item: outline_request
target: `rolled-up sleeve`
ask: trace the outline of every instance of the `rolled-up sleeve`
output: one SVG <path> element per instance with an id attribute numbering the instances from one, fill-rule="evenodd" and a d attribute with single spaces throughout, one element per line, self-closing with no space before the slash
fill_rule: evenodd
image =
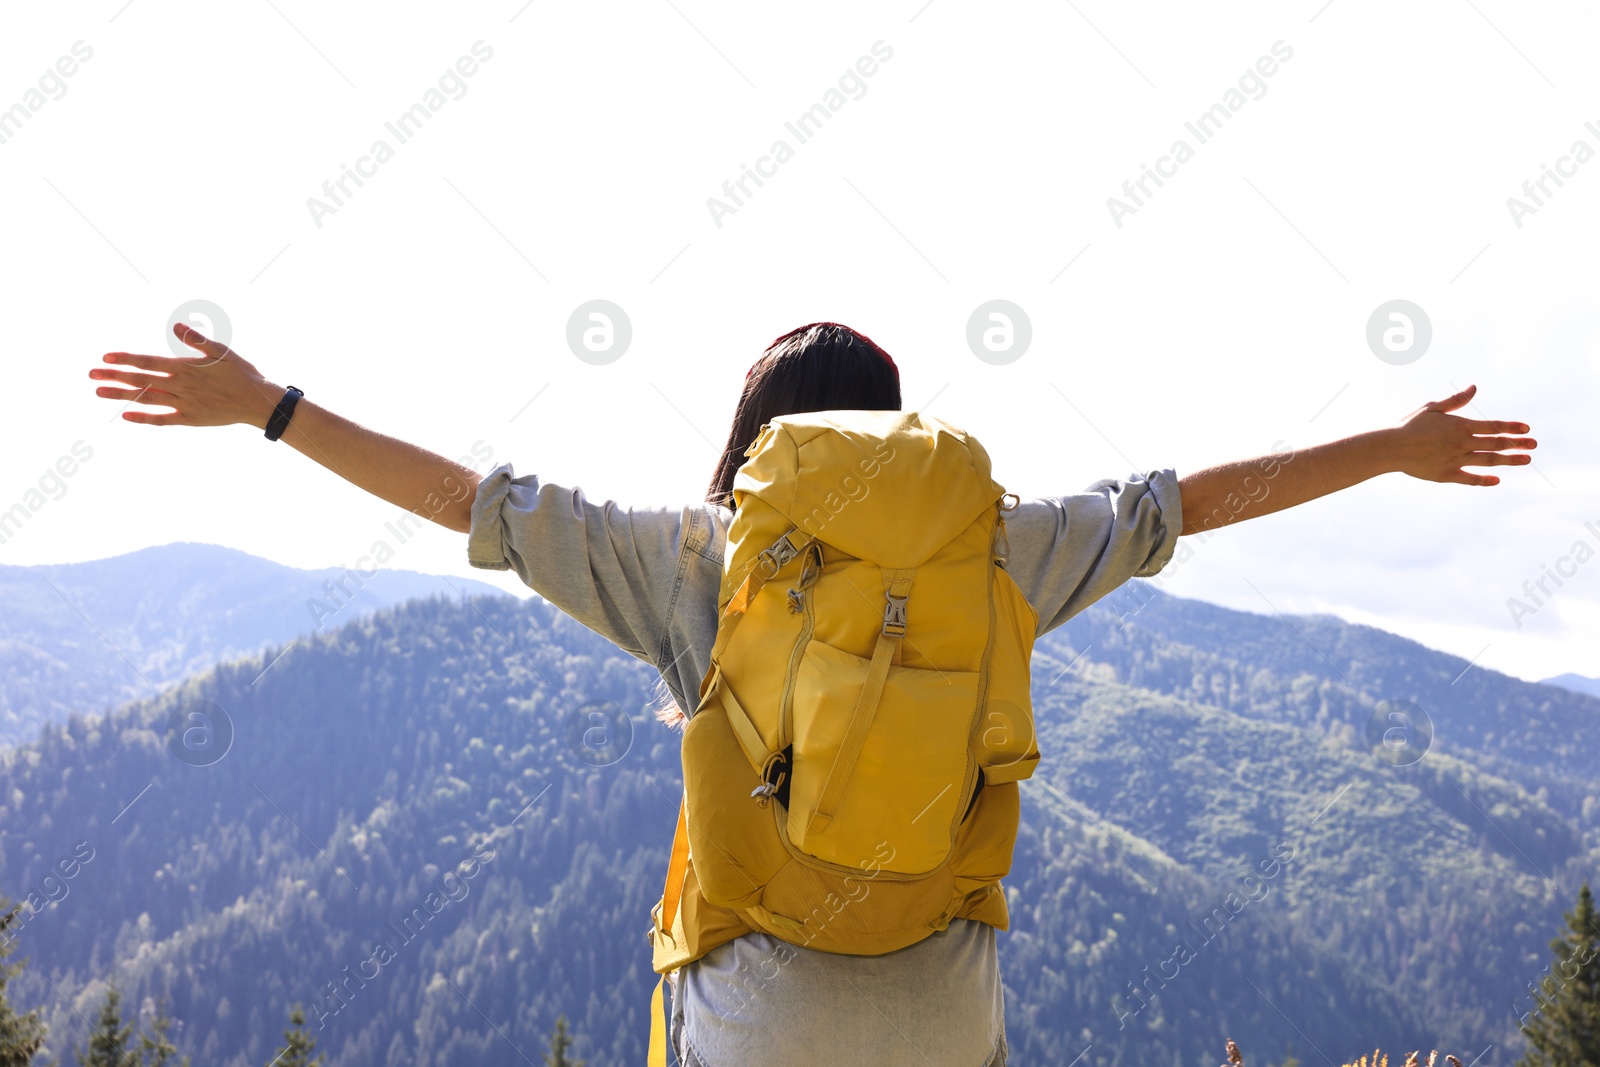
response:
<path id="1" fill-rule="evenodd" d="M 581 488 L 543 482 L 533 474 L 515 477 L 511 463 L 503 463 L 490 470 L 477 485 L 468 536 L 468 561 L 473 568 L 512 570 L 531 588 L 556 607 L 636 657 L 655 664 L 659 659 L 680 571 L 680 550 L 689 514 L 688 509 L 637 509 L 588 499 Z"/>
<path id="2" fill-rule="evenodd" d="M 1133 577 L 1147 577 L 1158 573 L 1172 558 L 1182 526 L 1180 493 L 1175 470 L 1167 468 L 1119 479 L 1101 479 L 1075 495 L 1023 498 L 1013 511 L 1006 513 L 1007 570 L 1039 617 L 1038 636 L 1053 629 Z"/>

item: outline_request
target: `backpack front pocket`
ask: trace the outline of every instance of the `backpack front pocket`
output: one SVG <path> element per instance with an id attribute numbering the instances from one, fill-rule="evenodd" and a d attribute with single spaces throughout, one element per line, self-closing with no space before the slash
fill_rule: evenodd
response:
<path id="1" fill-rule="evenodd" d="M 922 874 L 939 867 L 950 851 L 953 832 L 972 788 L 976 768 L 969 749 L 980 675 L 977 671 L 947 671 L 891 665 L 876 710 L 854 763 L 836 766 L 872 661 L 814 639 L 807 644 L 797 670 L 792 697 L 793 769 L 786 826 L 791 845 L 811 857 L 847 868 L 875 864 L 887 873 Z M 815 818 L 830 774 L 848 775 L 830 819 Z"/>

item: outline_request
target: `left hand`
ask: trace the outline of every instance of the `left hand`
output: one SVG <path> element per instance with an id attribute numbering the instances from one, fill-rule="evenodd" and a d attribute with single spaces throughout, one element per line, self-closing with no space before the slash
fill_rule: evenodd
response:
<path id="1" fill-rule="evenodd" d="M 142 408 L 126 409 L 120 415 L 125 421 L 148 425 L 220 426 L 243 422 L 264 429 L 283 390 L 267 381 L 255 366 L 223 343 L 208 338 L 181 321 L 172 327 L 179 340 L 198 352 L 195 357 L 171 357 L 118 352 L 104 353 L 102 362 L 119 366 L 92 366 L 87 375 L 104 383 L 95 390 L 96 395 L 114 400 L 175 408 L 173 412 L 153 412 Z"/>

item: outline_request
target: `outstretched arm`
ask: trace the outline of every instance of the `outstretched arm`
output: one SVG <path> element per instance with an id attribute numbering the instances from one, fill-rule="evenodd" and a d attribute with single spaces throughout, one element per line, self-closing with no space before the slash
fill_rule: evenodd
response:
<path id="1" fill-rule="evenodd" d="M 109 366 L 97 366 L 88 371 L 91 378 L 122 383 L 131 389 L 102 384 L 95 393 L 106 398 L 177 409 L 169 413 L 135 409 L 123 411 L 124 420 L 149 425 L 215 426 L 244 423 L 263 429 L 286 389 L 267 380 L 254 366 L 224 345 L 179 322 L 173 332 L 198 355 L 182 358 L 111 352 L 102 357 Z M 469 532 L 472 501 L 480 475 L 471 469 L 439 455 L 347 420 L 307 398 L 300 398 L 281 440 L 355 485 L 391 503 L 457 532 Z"/>
<path id="2" fill-rule="evenodd" d="M 1473 384 L 1454 395 L 1422 406 L 1397 426 L 1375 430 L 1293 452 L 1276 453 L 1207 468 L 1179 479 L 1185 536 L 1282 510 L 1352 486 L 1382 473 L 1400 472 L 1425 480 L 1481 486 L 1498 485 L 1498 476 L 1469 473 L 1464 466 L 1527 465 L 1536 440 L 1518 435 L 1529 432 L 1528 424 L 1510 421 L 1476 420 L 1448 414 L 1470 402 L 1477 388 Z"/>

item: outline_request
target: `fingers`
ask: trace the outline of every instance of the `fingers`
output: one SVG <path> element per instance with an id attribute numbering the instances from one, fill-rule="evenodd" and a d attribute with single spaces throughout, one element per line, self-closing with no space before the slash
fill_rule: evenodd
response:
<path id="1" fill-rule="evenodd" d="M 1537 440 L 1530 437 L 1518 437 L 1500 436 L 1498 437 L 1474 437 L 1470 442 L 1475 451 L 1504 451 L 1510 449 L 1534 450 L 1537 446 Z"/>
<path id="2" fill-rule="evenodd" d="M 165 357 L 122 352 L 108 352 L 101 357 L 105 363 L 124 364 L 142 369 L 167 372 L 174 366 L 190 362 L 189 360 L 172 357 Z"/>
<path id="3" fill-rule="evenodd" d="M 1480 475 L 1461 470 L 1456 470 L 1445 475 L 1440 481 L 1476 486 L 1493 486 L 1499 484 L 1500 479 L 1494 475 Z"/>
<path id="4" fill-rule="evenodd" d="M 1453 411 L 1463 406 L 1471 400 L 1476 391 L 1476 384 L 1471 384 L 1457 393 L 1438 401 L 1431 402 L 1423 406 L 1424 410 L 1446 412 Z"/>
<path id="5" fill-rule="evenodd" d="M 1479 420 L 1464 420 L 1467 427 L 1475 434 L 1527 434 L 1531 428 L 1525 423 L 1509 421 Z"/>
<path id="6" fill-rule="evenodd" d="M 141 373 L 119 368 L 93 367 L 88 372 L 90 379 L 104 379 L 124 383 L 128 388 L 108 384 L 99 386 L 94 392 L 98 396 L 126 403 L 143 403 L 177 408 L 177 396 L 158 387 L 172 380 L 170 376 Z M 164 425 L 184 418 L 179 412 L 170 413 L 177 418 L 168 418 L 169 413 L 155 413 L 136 410 L 122 412 L 124 419 L 136 422 L 149 422 L 156 425 Z M 126 353 L 108 353 L 105 358 L 110 359 L 113 355 L 125 357 Z"/>
<path id="7" fill-rule="evenodd" d="M 171 376 L 160 376 L 119 369 L 94 367 L 87 374 L 92 379 L 106 379 L 140 387 L 151 387 L 171 382 Z M 102 391 L 99 395 L 112 395 Z"/>
<path id="8" fill-rule="evenodd" d="M 1470 454 L 1462 461 L 1464 466 L 1524 465 L 1531 463 L 1531 457 L 1525 453 L 1504 454 L 1499 452 L 1475 452 Z"/>
<path id="9" fill-rule="evenodd" d="M 173 330 L 182 342 L 197 350 L 197 357 L 168 357 L 118 351 L 105 353 L 102 357 L 103 363 L 124 364 L 146 370 L 171 374 L 179 366 L 203 366 L 215 363 L 234 353 L 224 344 L 207 338 L 198 331 L 182 323 L 176 323 Z"/>
<path id="10" fill-rule="evenodd" d="M 122 413 L 122 418 L 127 421 L 143 424 L 160 426 L 173 425 L 188 425 L 188 418 L 181 412 L 150 412 L 135 409 Z"/>
<path id="11" fill-rule="evenodd" d="M 96 395 L 110 399 L 130 402 L 137 401 L 142 403 L 175 406 L 177 397 L 173 394 L 149 387 L 138 389 L 120 389 L 109 386 L 103 386 L 96 389 Z"/>
<path id="12" fill-rule="evenodd" d="M 104 379 L 122 383 L 134 388 L 122 388 L 109 384 L 98 387 L 95 392 L 97 396 L 128 402 L 136 401 L 147 403 L 174 406 L 175 395 L 159 387 L 172 381 L 171 376 L 161 376 L 114 368 L 93 367 L 88 372 L 90 379 Z"/>
<path id="13" fill-rule="evenodd" d="M 182 322 L 174 323 L 173 331 L 183 343 L 200 351 L 213 362 L 221 360 L 232 352 L 224 343 L 206 338 L 203 334 Z"/>

